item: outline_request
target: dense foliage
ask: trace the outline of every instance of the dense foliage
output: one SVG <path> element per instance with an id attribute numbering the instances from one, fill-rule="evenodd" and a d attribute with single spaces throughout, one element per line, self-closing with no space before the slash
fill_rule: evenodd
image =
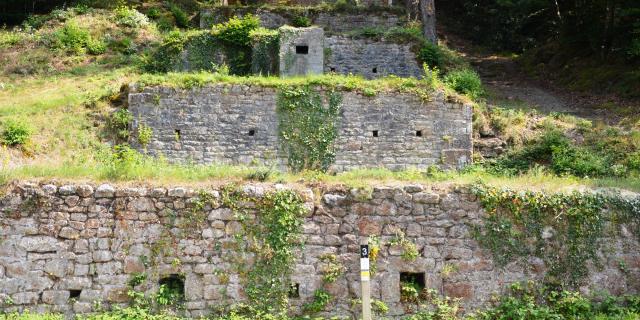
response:
<path id="1" fill-rule="evenodd" d="M 587 0 L 583 1 L 565 0 L 552 1 L 540 0 L 443 0 L 435 2 L 440 14 L 444 19 L 455 17 L 455 23 L 462 29 L 467 30 L 466 34 L 485 45 L 491 45 L 500 49 L 520 51 L 546 41 L 550 38 L 555 38 L 566 44 L 565 48 L 574 48 L 570 53 L 595 54 L 605 56 L 612 54 L 625 54 L 634 59 L 640 58 L 637 51 L 640 41 L 640 8 L 636 0 Z"/>

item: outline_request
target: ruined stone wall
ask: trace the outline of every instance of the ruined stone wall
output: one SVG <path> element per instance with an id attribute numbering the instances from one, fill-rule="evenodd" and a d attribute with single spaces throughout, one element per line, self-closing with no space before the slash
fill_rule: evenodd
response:
<path id="1" fill-rule="evenodd" d="M 322 26 L 327 33 L 334 33 L 349 32 L 355 30 L 366 28 L 378 28 L 387 29 L 404 25 L 406 21 L 405 15 L 389 12 L 370 12 L 348 13 L 315 11 L 310 10 L 305 13 L 314 25 Z M 293 25 L 293 14 L 282 11 L 269 10 L 268 8 L 238 7 L 219 7 L 201 11 L 200 16 L 200 28 L 206 29 L 210 28 L 215 24 L 226 22 L 230 18 L 236 15 L 241 17 L 249 13 L 256 15 L 261 21 L 261 25 L 266 28 L 275 29 L 285 25 Z"/>
<path id="2" fill-rule="evenodd" d="M 132 92 L 129 96 L 129 109 L 133 115 L 133 131 L 142 124 L 153 129 L 152 139 L 144 151 L 156 156 L 163 155 L 168 161 L 179 162 L 229 164 L 264 164 L 286 169 L 287 160 L 278 137 L 277 89 L 255 86 L 233 85 L 217 85 L 186 90 L 161 87 L 146 88 L 140 92 Z M 425 101 L 414 95 L 395 92 L 379 93 L 370 98 L 354 92 L 343 92 L 340 115 L 338 121 L 338 136 L 335 142 L 336 156 L 332 170 L 341 171 L 357 168 L 375 168 L 382 167 L 394 170 L 413 168 L 425 169 L 433 164 L 446 168 L 460 168 L 471 161 L 472 106 L 446 101 L 442 93 L 435 93 L 432 101 Z"/>
<path id="3" fill-rule="evenodd" d="M 157 291 L 159 280 L 170 275 L 184 275 L 185 314 L 194 317 L 209 313 L 212 308 L 244 300 L 244 278 L 223 257 L 232 250 L 235 236 L 243 228 L 232 210 L 215 201 L 203 208 L 204 224 L 200 227 L 179 227 L 192 218 L 198 192 L 183 187 L 116 187 L 109 185 L 65 185 L 20 183 L 5 191 L 0 204 L 0 311 L 15 311 L 82 313 L 128 303 L 128 284 L 133 275 L 144 272 L 148 275 L 147 281 L 136 289 L 151 293 Z M 298 255 L 291 281 L 299 285 L 299 298 L 290 299 L 294 309 L 312 300 L 314 290 L 322 288 L 332 295 L 331 303 L 319 315 L 353 316 L 359 307 L 351 302 L 360 295 L 358 245 L 372 235 L 379 236 L 382 244 L 372 281 L 372 297 L 384 301 L 390 308 L 388 317 L 395 318 L 406 314 L 409 307 L 400 301 L 400 272 L 423 273 L 425 285 L 449 296 L 461 298 L 466 312 L 485 304 L 494 292 L 502 292 L 509 283 L 528 279 L 539 280 L 544 266 L 534 259 L 524 268 L 514 263 L 503 269 L 495 266 L 488 252 L 480 248 L 470 235 L 470 225 L 480 223 L 484 213 L 474 196 L 462 187 L 405 185 L 392 187 L 375 187 L 372 191 L 333 189 L 314 192 L 301 186 L 296 187 L 305 200 L 306 215 L 303 226 L 305 247 Z M 615 294 L 637 292 L 640 287 L 640 249 L 636 236 L 627 232 L 616 238 L 605 239 L 603 269 L 593 269 L 588 284 L 581 289 L 603 289 Z M 401 246 L 389 245 L 399 229 L 418 248 L 418 258 L 410 261 L 403 259 Z M 333 283 L 324 283 L 323 275 L 326 265 L 319 257 L 332 253 L 344 269 Z M 288 188 L 282 185 L 246 185 L 239 188 L 249 197 L 260 197 L 269 190 Z M 249 219 L 257 218 L 251 200 L 239 205 L 247 210 Z M 455 266 L 456 271 L 446 277 L 440 273 L 446 265 Z M 220 196 L 218 190 L 206 190 L 218 201 Z"/>
<path id="4" fill-rule="evenodd" d="M 335 72 L 339 74 L 352 74 L 361 75 L 368 79 L 376 78 L 385 76 L 394 75 L 401 77 L 413 77 L 420 78 L 423 72 L 421 67 L 417 60 L 411 44 L 399 44 L 391 42 L 380 41 L 365 39 L 355 39 L 343 36 L 331 36 L 326 38 L 324 47 L 329 48 L 325 54 L 325 64 L 324 69 L 325 73 L 331 72 Z"/>

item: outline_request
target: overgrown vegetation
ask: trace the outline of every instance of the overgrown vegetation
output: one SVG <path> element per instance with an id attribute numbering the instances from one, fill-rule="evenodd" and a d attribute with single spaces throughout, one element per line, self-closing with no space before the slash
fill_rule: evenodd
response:
<path id="1" fill-rule="evenodd" d="M 283 149 L 287 156 L 289 167 L 296 172 L 304 170 L 317 170 L 326 171 L 333 162 L 335 157 L 334 147 L 334 141 L 337 136 L 337 119 L 342 98 L 338 92 L 328 92 L 327 97 L 327 106 L 324 105 L 324 97 L 309 86 L 304 87 L 285 87 L 280 90 L 277 100 L 277 109 L 279 120 L 279 135 L 283 142 Z"/>
<path id="2" fill-rule="evenodd" d="M 602 246 L 605 233 L 618 232 L 621 223 L 640 231 L 640 197 L 628 198 L 613 193 L 605 194 L 585 192 L 560 193 L 548 194 L 543 192 L 525 191 L 516 191 L 511 189 L 474 185 L 473 192 L 488 213 L 482 226 L 476 226 L 473 234 L 481 246 L 490 250 L 496 263 L 503 266 L 511 262 L 519 262 L 525 264 L 528 257 L 540 257 L 548 270 L 545 281 L 551 284 L 572 287 L 580 285 L 588 273 L 589 264 L 598 266 L 600 258 L 597 254 Z"/>

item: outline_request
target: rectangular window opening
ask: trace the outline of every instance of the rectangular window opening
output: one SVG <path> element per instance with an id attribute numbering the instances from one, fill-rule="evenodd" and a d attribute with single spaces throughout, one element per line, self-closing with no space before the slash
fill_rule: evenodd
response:
<path id="1" fill-rule="evenodd" d="M 81 293 L 82 290 L 69 290 L 69 298 L 72 299 L 76 299 L 80 297 Z"/>
<path id="2" fill-rule="evenodd" d="M 300 284 L 298 283 L 292 283 L 290 286 L 288 294 L 289 299 L 290 298 L 299 298 L 300 296 L 299 290 L 300 286 Z"/>
<path id="3" fill-rule="evenodd" d="M 372 132 L 372 136 L 374 137 L 378 137 L 379 135 L 379 131 L 377 130 L 373 130 Z"/>
<path id="4" fill-rule="evenodd" d="M 296 54 L 308 54 L 309 52 L 309 46 L 305 45 L 297 45 L 296 48 Z"/>
<path id="5" fill-rule="evenodd" d="M 160 290 L 170 297 L 176 302 L 184 301 L 185 293 L 185 287 L 184 283 L 185 281 L 184 276 L 176 274 L 171 274 L 160 278 L 158 283 L 161 288 Z"/>
<path id="6" fill-rule="evenodd" d="M 375 73 L 373 74 L 377 73 L 377 67 L 375 67 L 372 69 L 372 73 Z"/>
<path id="7" fill-rule="evenodd" d="M 255 134 L 255 129 L 252 129 L 248 131 L 248 135 L 250 136 L 254 136 Z"/>
<path id="8" fill-rule="evenodd" d="M 418 137 L 422 137 L 422 130 L 416 130 L 415 135 Z"/>
<path id="9" fill-rule="evenodd" d="M 175 139 L 176 141 L 180 141 L 181 137 L 181 130 L 177 129 L 175 129 L 174 132 Z"/>
<path id="10" fill-rule="evenodd" d="M 413 286 L 416 290 L 420 291 L 425 288 L 425 273 L 421 272 L 417 273 L 407 272 L 401 272 L 400 275 L 400 282 L 401 286 L 406 285 Z"/>

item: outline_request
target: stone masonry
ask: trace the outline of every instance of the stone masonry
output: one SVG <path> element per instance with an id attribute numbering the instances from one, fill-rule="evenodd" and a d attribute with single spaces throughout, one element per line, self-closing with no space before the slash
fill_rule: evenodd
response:
<path id="1" fill-rule="evenodd" d="M 205 224 L 188 230 L 178 227 L 190 217 L 198 192 L 184 187 L 120 187 L 109 185 L 87 185 L 35 184 L 26 182 L 8 186 L 0 202 L 0 310 L 8 312 L 28 309 L 34 312 L 87 313 L 98 307 L 125 306 L 129 301 L 127 294 L 129 281 L 135 274 L 146 273 L 148 280 L 137 288 L 150 294 L 157 291 L 160 279 L 178 275 L 184 276 L 185 315 L 195 317 L 206 314 L 213 308 L 245 299 L 243 277 L 221 258 L 236 235 L 243 228 L 231 210 L 218 203 L 204 207 Z M 470 225 L 481 223 L 484 213 L 476 199 L 465 187 L 412 185 L 375 187 L 370 191 L 329 187 L 313 191 L 303 186 L 255 185 L 239 186 L 248 197 L 260 197 L 269 190 L 293 188 L 304 197 L 307 210 L 303 225 L 304 249 L 298 255 L 291 281 L 299 285 L 299 297 L 290 299 L 294 310 L 313 299 L 313 292 L 321 287 L 332 295 L 331 304 L 317 316 L 355 317 L 358 307 L 350 302 L 360 295 L 358 246 L 370 236 L 379 236 L 382 244 L 372 281 L 372 297 L 390 306 L 389 317 L 394 319 L 406 314 L 409 306 L 400 301 L 400 273 L 409 272 L 423 278 L 425 286 L 449 296 L 461 298 L 467 312 L 487 303 L 493 293 L 503 292 L 505 286 L 514 281 L 539 280 L 544 266 L 533 258 L 526 269 L 515 263 L 502 268 L 495 267 L 489 253 L 480 248 L 470 235 Z M 614 294 L 639 292 L 640 284 L 640 248 L 635 235 L 623 231 L 619 237 L 604 240 L 603 256 L 606 260 L 601 269 L 593 269 L 583 290 L 606 290 Z M 416 246 L 420 255 L 413 261 L 402 260 L 400 247 L 389 244 L 399 230 Z M 323 283 L 323 271 L 327 267 L 320 257 L 332 253 L 343 270 L 333 283 Z M 454 265 L 456 271 L 444 279 L 440 271 L 447 265 Z M 256 217 L 251 201 L 243 203 L 251 219 Z M 209 189 L 214 198 L 218 200 L 219 190 Z"/>
<path id="2" fill-rule="evenodd" d="M 255 86 L 218 84 L 214 86 L 186 90 L 163 87 L 150 87 L 129 93 L 129 109 L 133 115 L 133 131 L 142 124 L 153 129 L 152 138 L 145 150 L 152 155 L 165 157 L 171 161 L 206 164 L 256 164 L 273 165 L 283 170 L 287 167 L 286 155 L 282 152 L 278 136 L 278 115 L 276 109 L 277 89 Z M 424 169 L 432 165 L 438 165 L 444 168 L 460 168 L 470 162 L 472 149 L 471 140 L 472 111 L 471 106 L 447 101 L 442 92 L 435 92 L 431 101 L 426 102 L 414 95 L 395 92 L 379 93 L 372 98 L 353 92 L 343 92 L 342 102 L 338 125 L 338 136 L 335 142 L 336 156 L 332 171 L 343 171 L 358 168 L 387 168 L 393 170 L 415 168 Z"/>
<path id="3" fill-rule="evenodd" d="M 405 15 L 389 12 L 368 13 L 364 12 L 356 13 L 324 12 L 307 12 L 312 23 L 321 27 L 328 33 L 341 33 L 366 28 L 380 28 L 387 29 L 402 26 L 406 21 Z M 260 20 L 263 27 L 270 29 L 276 29 L 285 25 L 292 25 L 292 16 L 286 15 L 280 12 L 274 11 L 267 8 L 244 7 L 234 7 L 230 8 L 220 7 L 203 10 L 200 14 L 200 28 L 205 29 L 209 29 L 215 24 L 223 23 L 235 15 L 241 17 L 249 13 L 257 16 Z"/>
<path id="4" fill-rule="evenodd" d="M 412 77 L 421 78 L 423 73 L 422 67 L 418 63 L 411 44 L 399 44 L 391 42 L 371 40 L 372 39 L 355 39 L 343 36 L 332 36 L 326 38 L 325 43 L 327 50 L 324 69 L 325 73 L 334 72 L 340 74 L 348 74 L 361 75 L 366 78 L 369 79 L 393 75 L 401 77 Z"/>

